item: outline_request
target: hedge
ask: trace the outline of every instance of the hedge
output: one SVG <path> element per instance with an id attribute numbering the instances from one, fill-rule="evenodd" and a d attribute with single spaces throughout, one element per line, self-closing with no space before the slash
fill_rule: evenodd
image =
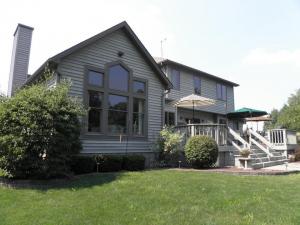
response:
<path id="1" fill-rule="evenodd" d="M 99 163 L 98 168 L 98 172 L 115 172 L 123 170 L 133 171 L 144 170 L 145 168 L 145 157 L 141 155 L 127 155 L 125 156 L 109 155 L 87 156 L 76 155 L 72 157 L 72 165 L 71 170 L 76 174 L 83 174 L 88 173 L 97 172 L 97 162 Z"/>

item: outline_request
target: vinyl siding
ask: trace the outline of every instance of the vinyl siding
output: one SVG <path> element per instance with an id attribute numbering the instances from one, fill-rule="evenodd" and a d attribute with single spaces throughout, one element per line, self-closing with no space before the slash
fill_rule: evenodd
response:
<path id="1" fill-rule="evenodd" d="M 201 74 L 194 74 L 201 78 L 201 95 L 208 98 L 216 100 L 216 104 L 209 106 L 198 108 L 196 109 L 206 112 L 210 112 L 212 113 L 225 115 L 225 114 L 234 110 L 234 93 L 233 86 L 229 86 L 229 85 L 206 77 L 202 77 Z M 175 101 L 181 98 L 189 95 L 194 93 L 194 89 L 193 76 L 195 75 L 185 70 L 180 70 L 180 68 L 175 68 L 180 71 L 180 90 L 176 90 L 172 89 L 170 93 L 167 95 L 167 99 Z M 227 86 L 227 101 L 217 100 L 217 94 L 216 87 L 217 83 L 220 83 Z M 169 65 L 167 71 L 167 76 L 170 77 L 172 69 Z M 173 107 L 169 102 L 166 107 L 169 111 Z"/>
<path id="2" fill-rule="evenodd" d="M 82 153 L 118 153 L 127 151 L 130 152 L 147 152 L 151 151 L 151 147 L 157 136 L 161 128 L 162 121 L 161 110 L 161 101 L 164 88 L 159 78 L 145 60 L 139 51 L 123 31 L 119 30 L 84 48 L 64 58 L 59 65 L 58 70 L 62 79 L 66 78 L 71 80 L 72 85 L 71 86 L 70 94 L 83 100 L 84 88 L 84 80 L 85 66 L 91 66 L 104 69 L 105 65 L 114 61 L 120 60 L 128 66 L 133 72 L 133 77 L 147 80 L 148 84 L 148 97 L 147 101 L 148 115 L 148 141 L 131 141 L 126 144 L 125 142 L 101 140 L 86 138 L 82 139 L 83 149 Z M 118 52 L 121 51 L 125 53 L 122 58 L 118 57 Z"/>

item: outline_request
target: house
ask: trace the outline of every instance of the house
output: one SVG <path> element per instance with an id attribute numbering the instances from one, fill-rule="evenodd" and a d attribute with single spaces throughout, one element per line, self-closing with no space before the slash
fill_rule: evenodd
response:
<path id="1" fill-rule="evenodd" d="M 163 125 L 176 125 L 179 132 L 183 132 L 186 137 L 200 134 L 212 136 L 219 144 L 219 165 L 235 165 L 236 160 L 235 153 L 241 150 L 242 146 L 251 148 L 251 144 L 244 140 L 238 133 L 240 126 L 239 121 L 228 120 L 225 114 L 234 111 L 234 89 L 238 84 L 179 63 L 168 59 L 154 59 L 147 50 L 133 31 L 126 22 L 122 22 L 50 58 L 37 69 L 32 75 L 28 75 L 28 69 L 31 41 L 33 28 L 19 23 L 15 31 L 8 94 L 12 95 L 16 90 L 24 85 L 29 85 L 40 81 L 45 68 L 50 67 L 55 73 L 48 82 L 48 86 L 54 86 L 62 80 L 66 79 L 71 81 L 70 95 L 81 99 L 88 110 L 87 114 L 82 120 L 82 127 L 81 138 L 83 149 L 81 154 L 143 154 L 146 158 L 148 163 L 153 160 L 155 154 L 153 146 Z M 193 94 L 215 100 L 215 104 L 192 109 L 188 107 L 178 107 L 174 104 L 182 97 Z M 270 153 L 261 148 L 263 155 Z M 234 137 L 229 138 L 229 134 Z"/>
<path id="2" fill-rule="evenodd" d="M 204 123 L 227 124 L 227 119 L 226 114 L 235 110 L 234 101 L 234 88 L 238 86 L 238 84 L 190 67 L 168 59 L 155 58 L 158 64 L 172 83 L 174 88 L 166 95 L 165 104 L 165 112 L 166 124 L 171 125 L 180 125 L 187 124 L 192 121 L 193 116 L 191 107 L 182 108 L 178 108 L 177 116 L 175 116 L 176 111 L 175 108 L 174 103 L 180 99 L 191 94 L 199 95 L 216 100 L 215 104 L 209 106 L 196 108 L 197 111 L 194 115 L 194 123 Z"/>

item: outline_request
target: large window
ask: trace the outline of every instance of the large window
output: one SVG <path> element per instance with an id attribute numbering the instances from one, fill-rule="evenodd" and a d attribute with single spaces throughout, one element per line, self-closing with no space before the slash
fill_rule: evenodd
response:
<path id="1" fill-rule="evenodd" d="M 109 75 L 109 88 L 111 89 L 123 91 L 127 92 L 128 91 L 129 77 L 129 72 L 122 66 L 118 64 L 118 65 L 111 66 L 108 73 Z"/>
<path id="2" fill-rule="evenodd" d="M 133 77 L 132 76 L 131 70 L 121 63 L 114 64 L 110 64 L 105 70 L 105 72 L 100 69 L 92 69 L 87 71 L 86 78 L 86 97 L 85 97 L 88 108 L 87 120 L 87 133 L 97 133 L 102 136 L 111 136 L 112 139 L 115 136 L 124 135 L 135 136 L 139 138 L 144 137 L 146 133 L 146 109 L 147 103 L 146 99 L 147 87 L 147 81 L 142 79 Z"/>
<path id="3" fill-rule="evenodd" d="M 227 100 L 227 88 L 226 86 L 221 84 L 217 84 L 216 89 L 217 87 L 217 99 L 225 101 Z"/>
<path id="4" fill-rule="evenodd" d="M 198 95 L 201 95 L 201 81 L 200 77 L 196 76 L 193 77 L 194 87 L 194 93 Z"/>
<path id="5" fill-rule="evenodd" d="M 177 70 L 173 69 L 171 75 L 171 81 L 175 90 L 180 90 L 180 72 Z"/>

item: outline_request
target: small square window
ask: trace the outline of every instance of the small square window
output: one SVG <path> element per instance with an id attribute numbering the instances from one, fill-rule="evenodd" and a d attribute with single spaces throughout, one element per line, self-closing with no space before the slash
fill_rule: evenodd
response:
<path id="1" fill-rule="evenodd" d="M 103 73 L 98 72 L 90 70 L 89 69 L 88 76 L 88 84 L 91 85 L 97 86 L 99 87 L 103 87 Z"/>
<path id="2" fill-rule="evenodd" d="M 145 83 L 140 81 L 134 81 L 133 84 L 133 91 L 134 93 L 143 94 L 145 93 Z"/>

